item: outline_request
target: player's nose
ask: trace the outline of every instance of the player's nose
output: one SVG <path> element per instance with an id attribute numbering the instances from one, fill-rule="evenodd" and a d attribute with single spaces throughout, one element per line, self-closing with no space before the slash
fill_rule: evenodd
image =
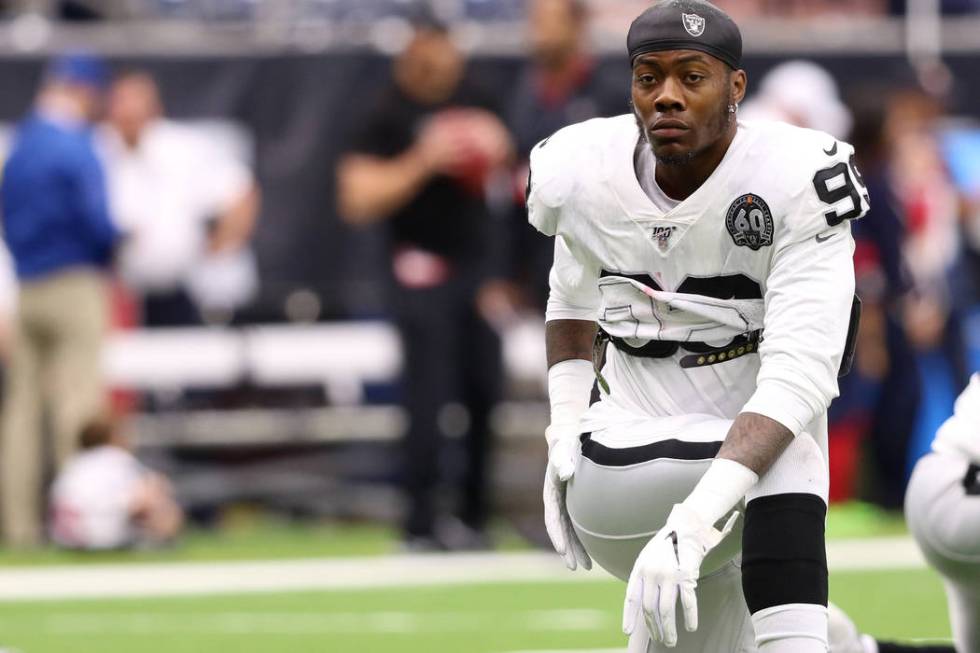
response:
<path id="1" fill-rule="evenodd" d="M 670 76 L 659 86 L 659 91 L 655 99 L 654 103 L 656 110 L 660 113 L 683 111 L 685 107 L 679 83 Z"/>

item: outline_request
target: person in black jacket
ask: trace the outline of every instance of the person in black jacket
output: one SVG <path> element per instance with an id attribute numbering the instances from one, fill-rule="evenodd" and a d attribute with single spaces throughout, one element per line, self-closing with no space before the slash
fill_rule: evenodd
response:
<path id="1" fill-rule="evenodd" d="M 429 15 L 418 19 L 412 40 L 395 62 L 393 82 L 383 89 L 366 115 L 338 169 L 339 205 L 341 216 L 352 225 L 383 223 L 389 236 L 391 309 L 401 337 L 404 359 L 402 393 L 410 424 L 405 441 L 405 488 L 409 505 L 403 528 L 409 549 L 475 548 L 487 545 L 484 533 L 489 511 L 487 473 L 490 444 L 489 415 L 501 392 L 500 340 L 488 321 L 488 307 L 499 305 L 492 297 L 500 256 L 492 244 L 498 241 L 483 190 L 491 170 L 508 160 L 511 148 L 508 134 L 477 89 L 464 80 L 464 59 L 451 40 L 447 28 Z M 455 430 L 463 433 L 466 453 L 458 520 L 441 515 L 436 498 L 445 438 Z M 453 410 L 460 403 L 466 411 Z"/>

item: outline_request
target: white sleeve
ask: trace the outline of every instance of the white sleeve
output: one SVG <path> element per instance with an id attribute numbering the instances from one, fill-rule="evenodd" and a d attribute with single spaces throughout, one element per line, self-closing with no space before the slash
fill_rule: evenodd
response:
<path id="1" fill-rule="evenodd" d="M 574 126 L 560 130 L 534 147 L 530 154 L 530 168 L 527 190 L 527 207 L 529 223 L 542 233 L 554 237 L 554 257 L 549 279 L 550 292 L 546 312 L 546 320 L 580 320 L 595 321 L 598 316 L 599 297 L 598 282 L 599 271 L 588 252 L 576 243 L 572 227 L 563 217 L 567 210 L 565 205 L 575 186 Z"/>
<path id="2" fill-rule="evenodd" d="M 823 233 L 824 242 L 818 242 L 816 234 L 782 248 L 775 254 L 765 293 L 765 315 L 763 340 L 759 348 L 761 363 L 756 390 L 742 411 L 761 414 L 773 419 L 797 434 L 816 417 L 827 410 L 832 399 L 838 395 L 837 375 L 842 358 L 849 324 L 855 284 L 852 258 L 854 245 L 849 225 L 844 223 Z"/>
<path id="3" fill-rule="evenodd" d="M 560 235 L 555 238 L 554 260 L 549 277 L 550 292 L 546 312 L 546 320 L 580 320 L 597 321 L 600 298 L 598 286 L 598 268 L 586 262 L 587 256 L 572 245 L 565 236 Z"/>
<path id="4" fill-rule="evenodd" d="M 848 143 L 836 142 L 833 154 L 825 151 L 810 169 L 805 163 L 798 171 L 797 183 L 804 184 L 797 209 L 785 217 L 775 238 L 773 258 L 766 284 L 763 340 L 759 348 L 761 363 L 756 390 L 742 410 L 765 415 L 798 434 L 816 417 L 825 412 L 834 398 L 839 394 L 837 379 L 848 330 L 855 286 L 853 259 L 854 244 L 849 221 L 863 216 L 869 208 L 869 200 L 861 178 L 853 164 L 853 149 Z"/>
<path id="5" fill-rule="evenodd" d="M 212 164 L 209 169 L 208 182 L 201 186 L 202 196 L 202 202 L 210 209 L 208 213 L 219 214 L 229 209 L 245 195 L 251 188 L 254 182 L 251 172 L 248 168 L 231 157 L 216 156 L 212 160 Z"/>
<path id="6" fill-rule="evenodd" d="M 186 140 L 186 147 L 192 155 L 191 159 L 197 167 L 195 177 L 197 184 L 195 188 L 198 212 L 202 215 L 212 217 L 224 213 L 243 197 L 253 187 L 254 179 L 251 170 L 228 149 L 223 147 L 221 139 L 206 139 L 207 132 L 189 134 Z"/>

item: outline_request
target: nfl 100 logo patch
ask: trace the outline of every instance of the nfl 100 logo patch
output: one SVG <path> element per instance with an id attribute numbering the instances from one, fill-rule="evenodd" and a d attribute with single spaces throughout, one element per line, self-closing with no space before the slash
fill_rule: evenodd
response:
<path id="1" fill-rule="evenodd" d="M 701 36 L 704 32 L 706 24 L 705 18 L 696 14 L 692 14 L 682 13 L 682 21 L 686 31 L 691 35 L 697 37 Z"/>
<path id="2" fill-rule="evenodd" d="M 676 229 L 676 226 L 654 226 L 651 231 L 651 237 L 657 244 L 660 250 L 664 251 L 668 249 L 671 237 Z"/>
<path id="3" fill-rule="evenodd" d="M 726 226 L 736 246 L 745 246 L 755 251 L 764 246 L 772 246 L 774 226 L 771 212 L 765 201 L 756 194 L 747 194 L 739 197 L 731 205 L 726 216 Z"/>

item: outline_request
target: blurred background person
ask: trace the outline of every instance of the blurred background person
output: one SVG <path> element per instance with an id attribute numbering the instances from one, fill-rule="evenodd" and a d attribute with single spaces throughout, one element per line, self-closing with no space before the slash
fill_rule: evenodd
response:
<path id="1" fill-rule="evenodd" d="M 548 293 L 548 275 L 553 257 L 553 243 L 533 229 L 527 229 L 524 204 L 524 193 L 527 180 L 529 153 L 536 144 L 566 126 L 596 117 L 609 117 L 627 112 L 626 83 L 618 67 L 615 74 L 603 73 L 589 50 L 589 7 L 586 0 L 532 0 L 528 5 L 528 38 L 530 57 L 508 101 L 507 113 L 508 125 L 514 137 L 518 164 L 515 177 L 515 224 L 517 231 L 512 241 L 514 246 L 508 255 L 526 295 L 525 299 L 538 310 L 543 310 Z"/>
<path id="2" fill-rule="evenodd" d="M 200 325 L 206 297 L 194 296 L 202 276 L 228 270 L 232 277 L 216 291 L 220 303 L 222 294 L 229 302 L 240 303 L 248 299 L 256 284 L 254 266 L 247 248 L 255 228 L 260 204 L 258 187 L 250 171 L 230 154 L 192 128 L 164 118 L 158 85 L 148 72 L 133 70 L 115 78 L 109 92 L 106 122 L 101 137 L 114 217 L 127 238 L 119 256 L 119 273 L 125 284 L 139 296 L 143 324 L 151 327 Z"/>
<path id="3" fill-rule="evenodd" d="M 390 247 L 390 305 L 400 336 L 403 354 L 402 401 L 410 421 L 404 445 L 404 483 L 409 507 L 403 525 L 405 545 L 412 550 L 488 547 L 485 531 L 489 514 L 488 477 L 491 445 L 490 412 L 501 395 L 502 369 L 499 337 L 480 308 L 500 302 L 484 302 L 481 293 L 501 279 L 500 222 L 490 217 L 483 189 L 489 173 L 510 159 L 511 143 L 503 124 L 488 110 L 490 102 L 464 78 L 465 64 L 446 27 L 426 5 L 419 5 L 414 15 L 414 36 L 394 63 L 393 80 L 366 110 L 347 154 L 338 162 L 339 212 L 349 224 L 385 223 Z M 466 464 L 452 466 L 460 489 L 456 520 L 445 515 L 437 496 L 446 455 L 446 434 L 463 432 Z"/>
<path id="4" fill-rule="evenodd" d="M 162 545 L 172 541 L 178 535 L 184 521 L 182 511 L 175 499 L 171 484 L 164 476 L 148 469 L 132 454 L 130 443 L 116 421 L 102 418 L 88 423 L 80 432 L 80 451 L 66 463 L 52 485 L 50 501 L 50 533 L 52 541 L 59 546 L 72 549 L 99 550 Z"/>
<path id="5" fill-rule="evenodd" d="M 37 544 L 41 539 L 42 408 L 50 408 L 56 464 L 62 465 L 74 451 L 81 426 L 101 411 L 104 399 L 100 354 L 107 323 L 106 274 L 118 236 L 109 216 L 103 170 L 92 143 L 91 124 L 100 111 L 107 70 L 101 60 L 81 54 L 58 58 L 48 68 L 33 112 L 19 125 L 0 185 L 4 237 L 13 259 L 19 283 L 18 311 L 9 376 L 4 393 L 2 424 L 0 428 L 0 480 L 3 534 L 7 544 L 24 547 Z"/>
<path id="6" fill-rule="evenodd" d="M 849 110 L 840 98 L 837 83 L 831 74 L 816 63 L 803 60 L 793 60 L 777 65 L 760 80 L 757 91 L 739 107 L 739 118 L 747 120 L 772 120 L 826 132 L 839 139 L 846 139 L 850 131 L 852 120 Z"/>
<path id="7" fill-rule="evenodd" d="M 910 268 L 913 290 L 905 309 L 905 325 L 913 344 L 923 357 L 931 355 L 946 368 L 937 374 L 952 391 L 967 385 L 970 373 L 963 327 L 964 313 L 975 299 L 964 266 L 964 245 L 961 235 L 961 214 L 964 204 L 959 190 L 954 184 L 939 139 L 942 123 L 946 117 L 941 101 L 917 89 L 908 89 L 891 94 L 885 118 L 886 136 L 892 147 L 890 171 L 892 188 L 904 213 L 907 238 L 904 244 L 904 254 Z"/>
<path id="8" fill-rule="evenodd" d="M 909 453 L 915 433 L 921 405 L 922 379 L 904 319 L 904 309 L 913 283 L 905 255 L 907 233 L 905 212 L 892 184 L 892 142 L 884 131 L 889 92 L 879 88 L 866 90 L 854 98 L 855 118 L 850 140 L 855 148 L 858 166 L 872 200 L 870 211 L 854 227 L 857 291 L 863 302 L 854 374 L 842 380 L 840 408 L 833 413 L 839 437 L 848 436 L 848 447 L 839 447 L 836 463 L 855 468 L 860 458 L 860 448 L 847 427 L 846 418 L 850 417 L 860 429 L 859 436 L 866 444 L 868 478 L 864 479 L 862 493 L 877 504 L 894 509 L 901 507 L 905 491 Z M 855 489 L 852 476 L 848 475 L 843 498 Z M 849 411 L 861 411 L 857 417 L 844 415 Z"/>

